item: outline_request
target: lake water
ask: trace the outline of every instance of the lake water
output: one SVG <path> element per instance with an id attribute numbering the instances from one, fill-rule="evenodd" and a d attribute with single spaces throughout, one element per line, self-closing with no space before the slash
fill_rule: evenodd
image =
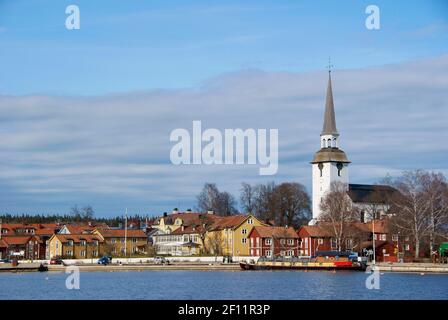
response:
<path id="1" fill-rule="evenodd" d="M 303 299 L 448 299 L 448 275 L 385 273 L 380 276 L 380 290 L 367 289 L 365 284 L 368 274 L 361 272 L 326 272 L 266 271 L 247 272 L 241 271 L 131 271 L 127 272 L 81 272 L 80 277 L 80 290 L 67 290 L 65 284 L 68 274 L 51 272 L 43 273 L 0 273 L 0 299 L 166 299 L 196 299 L 200 300 L 215 299 L 278 299 L 282 300 Z"/>

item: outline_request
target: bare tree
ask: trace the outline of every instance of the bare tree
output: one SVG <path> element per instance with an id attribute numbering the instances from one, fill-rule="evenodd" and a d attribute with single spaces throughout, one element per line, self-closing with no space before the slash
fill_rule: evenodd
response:
<path id="1" fill-rule="evenodd" d="M 221 231 L 213 231 L 208 239 L 208 244 L 207 249 L 208 253 L 212 254 L 215 256 L 215 260 L 216 262 L 218 256 L 223 254 L 223 240 L 222 236 Z"/>
<path id="2" fill-rule="evenodd" d="M 240 202 L 244 213 L 254 213 L 255 207 L 256 195 L 255 188 L 249 184 L 244 182 L 243 181 L 241 188 Z"/>
<path id="3" fill-rule="evenodd" d="M 424 173 L 420 170 L 404 172 L 402 176 L 395 180 L 394 185 L 401 192 L 393 200 L 393 211 L 394 217 L 392 220 L 395 225 L 406 233 L 411 234 L 414 240 L 415 254 L 415 258 L 418 258 L 420 254 L 420 246 L 424 236 L 427 233 L 429 224 L 428 213 L 430 210 L 430 205 L 424 191 L 423 183 L 424 177 Z"/>
<path id="4" fill-rule="evenodd" d="M 215 184 L 210 183 L 206 183 L 203 188 L 201 192 L 197 197 L 197 207 L 199 211 L 205 212 L 209 210 L 213 210 L 219 215 L 225 215 L 232 214 L 237 212 L 236 205 L 236 201 L 234 197 L 230 193 L 226 192 L 220 192 Z"/>
<path id="5" fill-rule="evenodd" d="M 309 219 L 311 202 L 304 186 L 298 183 L 283 183 L 279 185 L 272 182 L 265 184 L 261 184 L 254 186 L 250 186 L 250 192 L 248 187 L 243 188 L 243 193 L 240 198 L 247 199 L 249 192 L 252 193 L 251 207 L 252 207 L 256 216 L 262 220 L 273 220 L 276 225 L 286 225 L 297 226 Z M 245 204 L 242 206 L 247 206 L 247 200 Z"/>
<path id="6" fill-rule="evenodd" d="M 356 221 L 356 214 L 352 207 L 351 201 L 347 193 L 347 185 L 338 182 L 336 183 L 332 183 L 330 190 L 323 199 L 321 205 L 320 204 L 322 213 L 319 220 L 320 220 L 319 225 L 329 231 L 336 241 L 336 245 L 339 251 L 342 251 L 346 246 L 346 239 L 350 238 L 349 233 L 350 226 L 352 222 Z"/>

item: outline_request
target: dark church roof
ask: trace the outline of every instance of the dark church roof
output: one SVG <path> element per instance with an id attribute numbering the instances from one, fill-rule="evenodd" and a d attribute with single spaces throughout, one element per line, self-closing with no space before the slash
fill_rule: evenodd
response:
<path id="1" fill-rule="evenodd" d="M 385 185 L 375 185 L 353 184 L 349 184 L 349 189 L 348 194 L 352 201 L 356 203 L 382 203 L 382 204 L 390 202 L 390 199 L 398 193 L 398 190 L 392 187 Z"/>
<path id="2" fill-rule="evenodd" d="M 338 134 L 336 126 L 335 115 L 333 98 L 332 89 L 331 78 L 331 74 L 329 73 L 327 92 L 326 98 L 326 102 L 324 119 L 324 123 L 321 135 L 336 135 Z"/>
<path id="3" fill-rule="evenodd" d="M 311 163 L 330 162 L 335 162 L 350 163 L 345 153 L 345 152 L 338 148 L 321 148 L 320 150 L 315 153 L 313 160 Z"/>

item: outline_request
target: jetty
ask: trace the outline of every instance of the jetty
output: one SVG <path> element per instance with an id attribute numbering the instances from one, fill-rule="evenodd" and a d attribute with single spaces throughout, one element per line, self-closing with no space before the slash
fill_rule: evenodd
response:
<path id="1" fill-rule="evenodd" d="M 434 263 L 377 263 L 374 268 L 381 272 L 391 272 L 412 273 L 435 273 L 448 274 L 448 264 Z"/>
<path id="2" fill-rule="evenodd" d="M 1 263 L 0 266 L 0 272 L 31 272 L 40 271 L 38 272 L 48 271 L 48 267 L 45 265 L 41 263 L 20 263 L 16 265 L 14 265 L 11 263 Z"/>

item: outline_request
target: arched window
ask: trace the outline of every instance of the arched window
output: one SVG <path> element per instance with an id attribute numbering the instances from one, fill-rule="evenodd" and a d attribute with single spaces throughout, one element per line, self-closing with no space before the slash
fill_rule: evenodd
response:
<path id="1" fill-rule="evenodd" d="M 320 171 L 320 177 L 322 177 L 323 169 L 323 165 L 324 164 L 320 163 L 319 162 L 318 167 Z"/>
<path id="2" fill-rule="evenodd" d="M 331 139 L 328 139 L 328 143 L 327 141 L 328 145 L 328 148 L 331 148 L 332 146 Z"/>
<path id="3" fill-rule="evenodd" d="M 341 171 L 343 167 L 343 164 L 339 162 L 337 163 L 338 175 L 339 176 L 341 176 Z"/>

